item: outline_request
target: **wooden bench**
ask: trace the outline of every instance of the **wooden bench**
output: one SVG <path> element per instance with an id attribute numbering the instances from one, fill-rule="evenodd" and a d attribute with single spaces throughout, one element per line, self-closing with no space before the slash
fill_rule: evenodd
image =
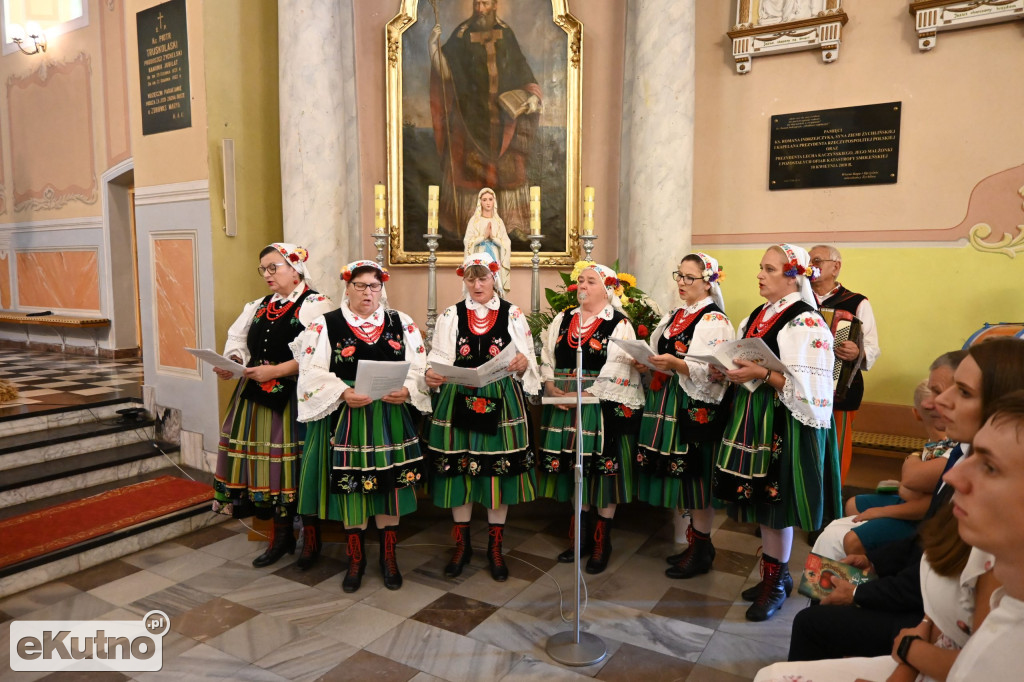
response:
<path id="1" fill-rule="evenodd" d="M 0 311 L 0 324 L 13 324 L 23 326 L 26 334 L 26 341 L 30 344 L 30 327 L 37 326 L 53 328 L 61 338 L 61 350 L 64 351 L 66 347 L 66 331 L 70 328 L 86 328 L 93 329 L 93 338 L 96 355 L 99 355 L 99 347 L 97 329 L 110 327 L 111 321 L 105 318 L 59 314 L 45 315 L 31 315 L 27 313 L 14 311 Z"/>
<path id="2" fill-rule="evenodd" d="M 912 436 L 854 431 L 852 439 L 852 444 L 855 452 L 886 457 L 901 458 L 913 452 L 920 452 L 926 443 L 926 439 Z"/>

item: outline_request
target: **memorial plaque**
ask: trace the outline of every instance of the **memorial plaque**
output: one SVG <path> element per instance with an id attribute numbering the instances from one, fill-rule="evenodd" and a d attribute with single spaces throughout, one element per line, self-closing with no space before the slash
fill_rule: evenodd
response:
<path id="1" fill-rule="evenodd" d="M 191 127 L 191 117 L 186 11 L 186 0 L 171 0 L 136 14 L 143 135 Z"/>
<path id="2" fill-rule="evenodd" d="M 771 142 L 769 168 L 769 190 L 877 184 L 892 184 L 897 182 L 901 102 L 888 103 L 774 115 L 771 120 Z"/>

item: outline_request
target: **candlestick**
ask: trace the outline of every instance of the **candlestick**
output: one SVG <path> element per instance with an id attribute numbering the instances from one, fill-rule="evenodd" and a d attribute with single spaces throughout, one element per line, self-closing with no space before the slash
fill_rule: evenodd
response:
<path id="1" fill-rule="evenodd" d="M 435 236 L 438 232 L 438 224 L 439 186 L 429 184 L 428 189 L 427 216 L 427 233 Z"/>
<path id="2" fill-rule="evenodd" d="M 540 288 L 539 265 L 540 260 L 539 253 L 541 246 L 542 235 L 538 232 L 533 232 L 531 228 L 531 233 L 528 238 L 533 255 L 531 259 L 532 273 L 531 306 L 531 311 L 534 315 L 540 311 Z"/>
<path id="3" fill-rule="evenodd" d="M 376 260 L 382 267 L 384 264 L 384 249 L 388 242 L 387 222 L 386 213 L 386 186 L 382 184 L 374 184 L 374 231 L 372 234 L 377 252 Z"/>
<path id="4" fill-rule="evenodd" d="M 436 251 L 438 247 L 440 238 L 436 231 L 436 210 L 435 212 L 435 230 L 424 235 L 429 252 L 428 261 L 428 286 L 427 297 L 428 301 L 425 344 L 428 350 L 431 348 L 434 329 L 436 324 L 437 312 L 436 277 Z"/>
<path id="5" fill-rule="evenodd" d="M 584 191 L 583 214 L 583 235 L 592 235 L 594 230 L 594 196 L 595 194 L 593 186 L 587 186 Z"/>

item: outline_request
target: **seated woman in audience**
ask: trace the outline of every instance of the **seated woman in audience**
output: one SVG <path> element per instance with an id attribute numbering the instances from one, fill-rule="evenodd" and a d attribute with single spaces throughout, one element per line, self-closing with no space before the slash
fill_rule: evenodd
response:
<path id="1" fill-rule="evenodd" d="M 422 459 L 418 437 L 407 402 L 423 413 L 432 409 L 424 377 L 426 358 L 421 335 L 409 315 L 386 308 L 383 302 L 387 274 L 376 261 L 362 260 L 348 264 L 341 273 L 346 285 L 342 307 L 315 319 L 291 346 L 299 362 L 298 400 L 300 420 L 309 423 L 300 480 L 299 512 L 342 522 L 348 531 L 349 567 L 341 585 L 346 593 L 358 590 L 365 569 L 364 534 L 370 516 L 374 516 L 380 539 L 380 563 L 385 587 L 394 591 L 403 585 L 396 557 L 398 518 L 417 509 L 415 488 L 421 477 Z M 365 360 L 410 363 L 403 387 L 375 400 L 354 390 L 358 364 Z"/>
<path id="2" fill-rule="evenodd" d="M 812 550 L 817 554 L 838 560 L 850 554 L 864 554 L 867 550 L 888 542 L 911 536 L 916 532 L 917 522 L 924 518 L 930 506 L 932 497 L 955 443 L 945 438 L 945 427 L 935 408 L 934 399 L 952 384 L 955 369 L 966 354 L 965 350 L 946 352 L 932 363 L 924 391 L 915 391 L 915 410 L 928 429 L 929 440 L 922 452 L 909 455 L 903 463 L 898 494 L 872 494 L 858 495 L 847 500 L 846 507 L 847 516 L 829 523 L 819 535 Z"/>
<path id="3" fill-rule="evenodd" d="M 426 433 L 432 496 L 435 506 L 452 509 L 456 550 L 444 570 L 446 577 L 457 577 L 471 558 L 470 522 L 474 501 L 487 508 L 489 534 L 487 557 L 493 579 L 503 583 L 509 574 L 503 555 L 503 533 L 509 505 L 535 500 L 535 459 L 527 416 L 528 406 L 523 392 L 540 393 L 540 380 L 529 327 L 521 310 L 499 296 L 500 265 L 486 252 L 468 254 L 457 272 L 463 280 L 464 300 L 446 309 L 437 321 L 428 361 L 469 368 L 479 367 L 511 346 L 516 351 L 507 369 L 514 373 L 479 388 L 457 386 L 433 369 L 426 369 L 426 385 L 440 390 Z"/>
<path id="4" fill-rule="evenodd" d="M 755 383 L 753 392 L 737 385 L 722 444 L 715 459 L 714 495 L 728 503 L 730 515 L 742 522 L 760 523 L 764 550 L 761 560 L 762 582 L 742 595 L 753 602 L 745 614 L 748 621 L 767 621 L 781 606 L 793 587 L 788 568 L 795 524 L 809 531 L 820 527 L 824 518 L 836 518 L 841 508 L 838 455 L 832 410 L 833 337 L 817 309 L 809 281 L 814 275 L 806 250 L 783 243 L 769 248 L 761 259 L 758 280 L 760 295 L 767 300 L 739 324 L 743 338 L 761 338 L 787 368 L 786 373 L 774 372 L 748 360 L 737 360 L 738 368 L 725 373 L 730 381 L 739 384 Z"/>
<path id="5" fill-rule="evenodd" d="M 631 502 L 636 489 L 633 473 L 636 437 L 644 398 L 639 375 L 633 366 L 631 358 L 613 339 L 635 340 L 635 333 L 614 291 L 618 284 L 617 272 L 594 262 L 578 262 L 575 269 L 579 307 L 557 314 L 543 335 L 541 375 L 547 397 L 576 397 L 577 348 L 582 348 L 582 395 L 600 398 L 600 405 L 586 404 L 582 407 L 583 509 L 581 528 L 581 556 L 589 555 L 585 570 L 592 574 L 604 572 L 611 554 L 610 527 L 618 504 Z M 565 502 L 573 502 L 575 491 L 574 469 L 576 457 L 576 408 L 568 405 L 545 405 L 542 413 L 539 494 Z M 574 548 L 570 548 L 558 556 L 559 562 L 574 562 Z M 598 508 L 596 519 L 588 530 L 587 513 L 592 505 Z"/>
<path id="6" fill-rule="evenodd" d="M 688 547 L 680 554 L 667 557 L 671 565 L 665 572 L 670 579 L 686 579 L 709 572 L 715 555 L 711 534 L 714 511 L 711 498 L 711 478 L 714 450 L 721 437 L 725 415 L 720 405 L 728 384 L 711 377 L 709 365 L 682 357 L 693 347 L 695 353 L 709 353 L 720 343 L 733 340 L 735 332 L 725 313 L 719 282 L 721 274 L 718 262 L 705 253 L 690 253 L 683 258 L 673 275 L 683 305 L 665 316 L 651 336 L 650 344 L 655 354 L 650 361 L 659 369 L 654 374 L 647 394 L 637 453 L 638 473 L 638 498 L 653 505 L 668 508 L 680 513 L 690 509 L 691 523 L 687 530 Z M 636 362 L 637 370 L 646 373 L 649 368 Z"/>
<path id="7" fill-rule="evenodd" d="M 864 678 L 881 680 L 896 669 L 896 661 L 889 657 L 846 659 L 816 663 L 800 660 L 819 657 L 810 654 L 814 648 L 834 657 L 889 652 L 899 645 L 900 636 L 890 628 L 886 619 L 891 602 L 898 600 L 897 586 L 914 585 L 901 577 L 905 575 L 920 575 L 919 591 L 924 599 L 927 623 L 941 623 L 929 609 L 945 609 L 942 615 L 946 623 L 940 643 L 947 649 L 963 646 L 963 634 L 976 630 L 989 602 L 983 597 L 976 600 L 977 610 L 973 621 L 956 615 L 956 608 L 964 608 L 965 590 L 971 587 L 969 578 L 961 582 L 959 595 L 936 596 L 928 592 L 940 583 L 929 582 L 928 565 L 935 555 L 927 550 L 921 567 L 906 568 L 899 576 L 878 578 L 855 588 L 842 580 L 820 606 L 803 610 L 794 621 L 790 658 L 796 663 L 771 665 L 758 679 L 789 679 L 800 673 L 807 681 Z M 1003 338 L 972 346 L 954 374 L 954 384 L 936 398 L 935 403 L 947 426 L 947 434 L 961 443 L 951 456 L 951 467 L 961 465 L 967 459 L 962 453 L 971 451 L 971 444 L 987 416 L 995 409 L 996 400 L 1024 385 L 1024 340 Z M 937 497 L 934 516 L 922 526 L 922 543 L 932 548 L 945 542 L 943 534 L 928 531 L 941 527 L 952 515 L 952 507 L 947 503 L 953 490 L 947 485 Z M 920 671 L 941 680 L 952 665 L 954 655 L 925 648 L 926 661 Z M 851 556 L 843 560 L 865 569 L 873 568 L 864 556 Z M 977 589 L 982 591 L 994 585 L 990 575 L 981 575 Z M 904 671 L 892 680 L 903 679 Z"/>

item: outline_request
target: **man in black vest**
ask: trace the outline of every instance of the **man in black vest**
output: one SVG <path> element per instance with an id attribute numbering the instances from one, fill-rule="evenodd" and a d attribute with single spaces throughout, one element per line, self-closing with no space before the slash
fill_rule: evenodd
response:
<path id="1" fill-rule="evenodd" d="M 852 457 L 852 427 L 855 414 L 860 405 L 864 390 L 862 371 L 870 370 L 879 355 L 878 335 L 871 305 L 865 296 L 848 290 L 838 282 L 842 261 L 840 252 L 834 247 L 826 245 L 816 245 L 809 252 L 811 265 L 820 270 L 820 276 L 812 282 L 812 288 L 819 307 L 829 320 L 828 311 L 846 311 L 857 317 L 861 323 L 861 333 L 854 338 L 837 344 L 834 349 L 836 358 L 845 362 L 860 363 L 845 394 L 838 390 L 834 405 L 834 410 L 841 463 L 841 477 L 844 482 Z"/>

